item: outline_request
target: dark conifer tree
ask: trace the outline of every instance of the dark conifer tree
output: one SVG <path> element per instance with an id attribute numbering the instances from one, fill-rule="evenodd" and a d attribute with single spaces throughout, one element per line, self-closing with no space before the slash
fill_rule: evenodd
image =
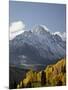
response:
<path id="1" fill-rule="evenodd" d="M 27 88 L 31 88 L 32 84 L 31 86 L 31 82 L 29 82 L 26 87 Z"/>
<path id="2" fill-rule="evenodd" d="M 17 88 L 17 84 L 15 80 L 14 82 L 14 89 L 16 89 Z"/>
<path id="3" fill-rule="evenodd" d="M 44 86 L 45 86 L 46 82 L 46 74 L 43 70 L 42 72 L 41 77 L 41 85 Z"/>

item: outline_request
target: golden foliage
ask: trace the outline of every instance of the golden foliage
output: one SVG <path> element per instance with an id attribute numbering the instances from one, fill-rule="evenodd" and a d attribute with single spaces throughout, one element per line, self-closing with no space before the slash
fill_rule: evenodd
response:
<path id="1" fill-rule="evenodd" d="M 45 76 L 44 76 L 45 78 L 44 79 L 46 79 L 46 83 L 45 86 L 60 86 L 60 85 L 65 85 L 66 84 L 66 61 L 65 58 L 61 60 L 58 61 L 56 64 L 53 64 L 53 65 L 49 65 L 44 69 Z M 42 86 L 41 81 L 42 79 L 41 79 L 41 76 L 42 76 L 42 71 L 39 72 L 36 72 L 36 71 L 30 70 L 26 73 L 26 77 L 20 82 L 20 84 L 17 85 L 17 88 L 19 88 L 22 87 L 22 83 L 23 83 L 24 87 L 27 87 L 27 85 L 30 85 L 31 87 Z M 29 83 L 30 83 L 30 84 Z M 31 85 L 32 85 L 32 86 Z M 29 86 L 28 87 L 29 87 Z"/>

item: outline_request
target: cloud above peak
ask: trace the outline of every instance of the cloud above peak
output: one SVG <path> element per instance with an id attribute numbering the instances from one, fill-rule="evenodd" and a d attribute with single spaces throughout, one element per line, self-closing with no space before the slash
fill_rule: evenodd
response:
<path id="1" fill-rule="evenodd" d="M 12 33 L 20 31 L 24 29 L 25 28 L 25 24 L 21 21 L 16 21 L 18 22 L 14 22 L 10 24 L 10 33 Z"/>
<path id="2" fill-rule="evenodd" d="M 11 40 L 19 34 L 20 34 L 25 31 L 25 25 L 23 21 L 15 21 L 17 22 L 12 22 L 10 25 L 9 30 L 10 28 L 10 40 Z"/>

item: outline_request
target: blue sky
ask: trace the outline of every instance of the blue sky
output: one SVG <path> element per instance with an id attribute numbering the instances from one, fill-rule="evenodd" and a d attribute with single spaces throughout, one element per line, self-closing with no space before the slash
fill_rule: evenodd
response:
<path id="1" fill-rule="evenodd" d="M 26 23 L 27 29 L 31 29 L 35 24 L 43 24 L 49 28 L 51 32 L 60 31 L 60 32 L 64 32 L 65 31 L 66 23 L 65 19 L 66 17 L 66 9 L 65 11 L 66 7 L 64 4 L 53 4 L 39 3 L 24 2 L 18 1 L 10 1 L 9 4 L 9 10 L 10 22 L 9 20 L 10 24 L 17 21 L 24 21 L 25 25 Z"/>

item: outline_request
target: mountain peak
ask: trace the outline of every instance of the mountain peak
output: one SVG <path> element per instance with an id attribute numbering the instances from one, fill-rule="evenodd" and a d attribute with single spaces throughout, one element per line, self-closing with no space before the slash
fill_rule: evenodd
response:
<path id="1" fill-rule="evenodd" d="M 46 27 L 48 26 L 42 25 L 39 26 L 45 29 L 45 31 L 49 31 L 50 30 Z"/>
<path id="2" fill-rule="evenodd" d="M 35 25 L 32 30 L 32 32 L 39 34 L 42 34 L 50 32 L 49 31 L 49 29 L 44 25 Z"/>

